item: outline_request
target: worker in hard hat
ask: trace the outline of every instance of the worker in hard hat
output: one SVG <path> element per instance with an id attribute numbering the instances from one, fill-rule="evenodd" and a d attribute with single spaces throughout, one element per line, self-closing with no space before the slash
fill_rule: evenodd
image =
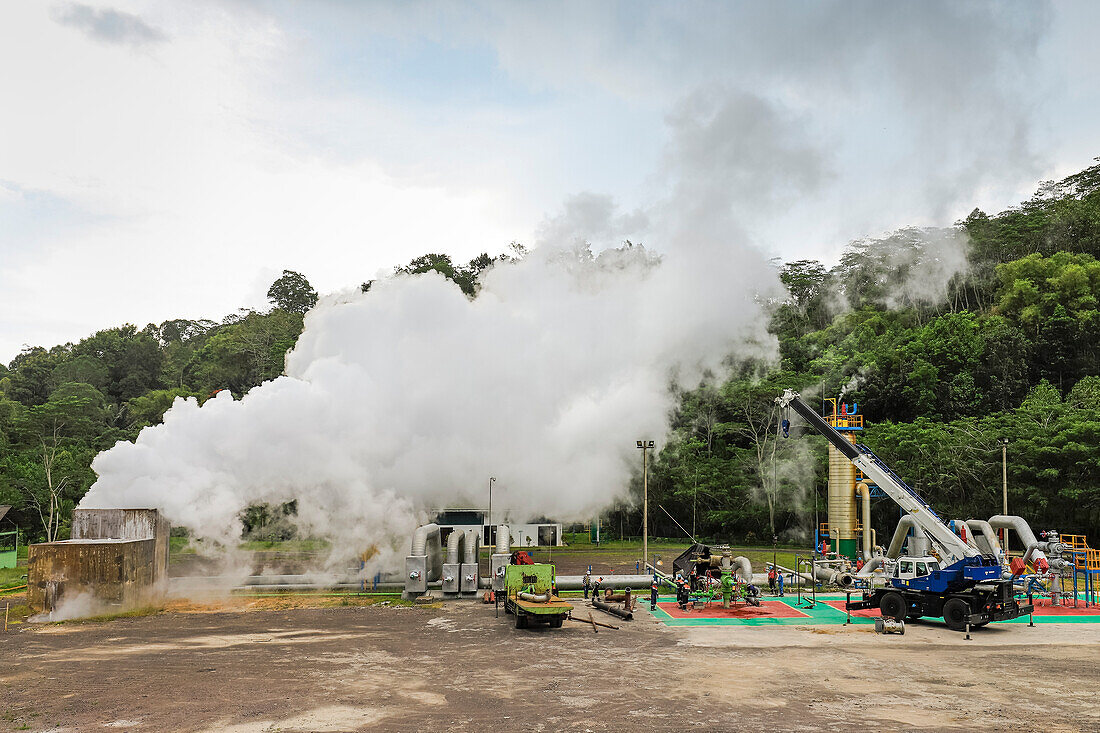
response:
<path id="1" fill-rule="evenodd" d="M 585 599 L 588 598 L 591 581 L 590 572 L 587 570 L 582 579 L 582 585 Z"/>
<path id="2" fill-rule="evenodd" d="M 602 575 L 592 584 L 592 597 L 594 601 L 598 598 L 600 587 L 603 581 Z"/>
<path id="3" fill-rule="evenodd" d="M 658 596 L 658 579 L 656 574 L 654 574 L 651 587 L 651 611 L 656 609 Z"/>

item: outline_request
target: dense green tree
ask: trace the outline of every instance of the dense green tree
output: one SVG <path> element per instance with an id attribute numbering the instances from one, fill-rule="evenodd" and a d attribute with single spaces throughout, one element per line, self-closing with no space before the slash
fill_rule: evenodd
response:
<path id="1" fill-rule="evenodd" d="M 276 308 L 299 314 L 304 314 L 318 303 L 318 295 L 304 276 L 297 272 L 284 269 L 282 276 L 272 283 L 267 292 L 267 297 Z"/>

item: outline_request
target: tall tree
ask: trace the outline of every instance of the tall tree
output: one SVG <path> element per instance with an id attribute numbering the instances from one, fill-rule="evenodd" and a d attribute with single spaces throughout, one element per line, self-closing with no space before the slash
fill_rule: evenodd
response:
<path id="1" fill-rule="evenodd" d="M 284 269 L 282 276 L 273 282 L 267 292 L 268 300 L 277 308 L 294 313 L 304 314 L 318 303 L 318 295 L 304 276 L 297 272 Z"/>

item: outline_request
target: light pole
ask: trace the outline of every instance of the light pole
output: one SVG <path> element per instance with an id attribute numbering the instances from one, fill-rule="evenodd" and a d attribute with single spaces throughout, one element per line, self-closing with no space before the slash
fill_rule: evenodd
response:
<path id="1" fill-rule="evenodd" d="M 651 440 L 647 441 L 640 440 L 636 442 L 637 448 L 642 450 L 643 458 L 643 565 L 648 566 L 648 451 L 654 448 L 654 441 Z"/>
<path id="2" fill-rule="evenodd" d="M 1008 514 L 1007 483 L 1007 446 L 1009 442 L 1009 438 L 1001 436 L 1000 440 L 1002 447 L 1002 497 L 1003 501 L 1002 512 L 1006 517 Z M 1003 548 L 1006 558 L 1009 550 L 1008 543 L 1008 531 L 1006 527 L 1003 531 L 1004 535 L 1003 540 Z"/>
<path id="3" fill-rule="evenodd" d="M 495 548 L 496 540 L 493 527 L 494 527 L 492 519 L 492 489 L 495 481 L 495 477 L 490 477 L 489 482 L 489 505 L 488 509 L 489 537 L 492 541 L 490 544 Z"/>

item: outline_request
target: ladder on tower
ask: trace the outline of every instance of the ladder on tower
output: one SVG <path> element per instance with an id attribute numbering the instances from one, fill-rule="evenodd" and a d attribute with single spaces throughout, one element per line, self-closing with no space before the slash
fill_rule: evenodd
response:
<path id="1" fill-rule="evenodd" d="M 1086 535 L 1061 534 L 1058 538 L 1069 547 L 1068 552 L 1073 560 L 1075 596 L 1078 588 L 1077 581 L 1078 577 L 1083 578 L 1085 600 L 1086 606 L 1100 602 L 1100 595 L 1098 585 L 1100 581 L 1100 550 L 1089 547 Z"/>

